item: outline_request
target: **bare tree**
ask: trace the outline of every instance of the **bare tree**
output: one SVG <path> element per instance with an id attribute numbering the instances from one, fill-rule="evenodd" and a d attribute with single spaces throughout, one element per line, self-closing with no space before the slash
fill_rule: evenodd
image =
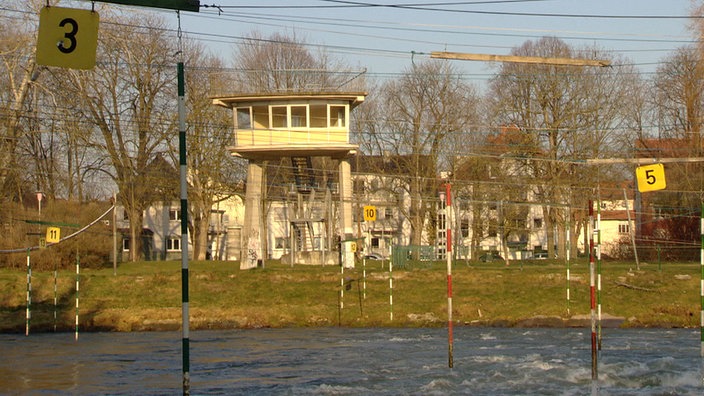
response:
<path id="1" fill-rule="evenodd" d="M 420 246 L 426 220 L 433 224 L 435 217 L 431 215 L 438 192 L 439 183 L 437 179 L 438 171 L 441 167 L 449 170 L 451 159 L 456 153 L 450 143 L 469 133 L 477 117 L 477 95 L 474 87 L 465 83 L 450 62 L 434 60 L 410 66 L 399 79 L 389 81 L 381 87 L 376 109 L 367 112 L 367 122 L 361 125 L 361 143 L 375 152 L 390 153 L 389 159 L 396 162 L 395 168 L 403 171 L 403 184 L 391 180 L 387 181 L 394 185 L 403 185 L 410 200 L 409 208 L 402 204 L 398 209 L 411 225 L 411 243 Z"/>
<path id="2" fill-rule="evenodd" d="M 233 138 L 231 122 L 228 112 L 214 106 L 209 99 L 214 91 L 220 89 L 222 82 L 220 72 L 223 68 L 222 61 L 213 55 L 206 53 L 203 46 L 190 42 L 186 50 L 187 57 L 186 84 L 186 98 L 188 110 L 187 122 L 189 183 L 190 229 L 194 246 L 193 257 L 198 260 L 205 260 L 209 239 L 210 213 L 214 205 L 219 201 L 227 199 L 237 193 L 235 186 L 245 179 L 244 175 L 245 169 L 243 163 L 232 157 L 229 150 Z M 169 151 L 174 154 L 179 151 L 174 147 Z M 177 163 L 178 159 L 174 157 L 172 162 Z"/>
<path id="3" fill-rule="evenodd" d="M 0 93 L 2 110 L 0 114 L 1 123 L 0 144 L 0 195 L 16 200 L 21 201 L 27 176 L 19 161 L 20 142 L 26 135 L 28 128 L 26 115 L 28 110 L 31 87 L 40 75 L 40 70 L 35 63 L 33 54 L 34 50 L 34 40 L 31 29 L 33 24 L 27 20 L 15 20 L 3 18 L 0 24 L 0 73 L 5 77 L 0 80 Z M 35 9 L 32 3 L 26 3 L 21 6 L 31 9 Z"/>
<path id="4" fill-rule="evenodd" d="M 168 150 L 167 143 L 175 137 L 176 79 L 174 55 L 177 51 L 174 40 L 168 36 L 163 20 L 148 16 L 136 16 L 111 24 L 103 23 L 99 45 L 98 63 L 93 71 L 88 72 L 72 71 L 69 87 L 75 87 L 75 94 L 82 100 L 80 109 L 95 127 L 96 134 L 94 138 L 112 169 L 112 177 L 119 190 L 119 199 L 127 211 L 130 221 L 130 259 L 134 261 L 141 257 L 143 212 L 155 200 L 169 194 L 166 189 L 176 190 L 177 183 L 163 184 L 163 175 L 150 174 L 149 166 L 160 154 Z"/>
<path id="5" fill-rule="evenodd" d="M 690 154 L 699 155 L 702 151 L 702 117 L 704 101 L 704 96 L 702 92 L 704 88 L 704 69 L 699 51 L 693 47 L 683 47 L 667 58 L 657 70 L 656 76 L 653 82 L 655 95 L 656 109 L 659 115 L 661 137 L 683 139 L 689 142 L 688 147 L 693 150 Z"/>
<path id="6" fill-rule="evenodd" d="M 590 191 L 602 181 L 606 180 L 606 174 L 573 165 L 575 160 L 608 156 L 618 149 L 615 134 L 628 118 L 623 111 L 622 101 L 627 95 L 624 82 L 626 74 L 619 71 L 619 61 L 614 67 L 597 69 L 567 66 L 516 64 L 502 64 L 498 74 L 491 80 L 488 100 L 492 103 L 495 123 L 501 125 L 516 125 L 527 135 L 527 150 L 532 156 L 530 175 L 540 181 L 532 187 L 536 196 L 543 204 L 543 211 L 547 234 L 548 254 L 552 257 L 556 240 L 555 225 L 564 224 L 564 211 L 558 208 L 556 204 L 569 204 L 573 207 L 584 208 L 589 195 L 572 191 Z M 587 57 L 609 58 L 604 52 L 591 48 L 575 50 L 557 38 L 546 37 L 535 41 L 529 41 L 512 51 L 512 55 L 551 57 Z M 560 253 L 564 253 L 564 240 L 560 239 Z"/>
<path id="7" fill-rule="evenodd" d="M 324 52 L 315 53 L 310 51 L 306 42 L 294 35 L 287 35 L 280 33 L 275 33 L 267 38 L 254 31 L 238 45 L 234 63 L 236 74 L 233 90 L 243 92 L 272 93 L 301 92 L 332 92 L 344 90 L 350 91 L 359 87 L 364 82 L 359 82 L 356 77 L 360 74 L 341 62 L 331 58 Z"/>

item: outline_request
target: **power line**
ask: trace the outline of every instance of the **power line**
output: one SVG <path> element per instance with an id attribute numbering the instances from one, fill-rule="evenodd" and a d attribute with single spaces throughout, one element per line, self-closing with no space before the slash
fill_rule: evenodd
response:
<path id="1" fill-rule="evenodd" d="M 578 18 L 617 19 L 702 19 L 704 16 L 689 15 L 685 16 L 679 15 L 620 15 L 598 14 L 577 14 L 555 13 L 539 13 L 517 12 L 488 11 L 478 10 L 462 10 L 431 7 L 426 3 L 410 4 L 385 4 L 344 0 L 319 0 L 323 2 L 335 3 L 361 7 L 373 7 L 402 9 L 426 11 L 436 11 L 452 13 L 460 13 L 490 15 L 513 16 L 538 17 Z"/>

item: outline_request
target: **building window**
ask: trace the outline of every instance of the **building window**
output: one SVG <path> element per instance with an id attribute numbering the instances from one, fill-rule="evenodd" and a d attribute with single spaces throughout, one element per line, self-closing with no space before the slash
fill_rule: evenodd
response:
<path id="1" fill-rule="evenodd" d="M 271 110 L 272 128 L 287 128 L 287 106 L 272 106 Z"/>
<path id="2" fill-rule="evenodd" d="M 337 127 L 339 128 L 346 127 L 346 107 L 338 105 L 330 105 L 330 127 Z"/>
<path id="3" fill-rule="evenodd" d="M 439 214 L 438 217 L 438 222 L 437 224 L 438 230 L 445 230 L 447 226 L 446 225 L 446 219 L 445 214 Z"/>
<path id="4" fill-rule="evenodd" d="M 307 115 L 307 106 L 302 106 L 291 106 L 290 110 L 291 112 L 291 128 L 305 128 L 308 126 Z"/>
<path id="5" fill-rule="evenodd" d="M 288 249 L 289 247 L 289 239 L 284 237 L 276 237 L 275 240 L 275 249 Z"/>
<path id="6" fill-rule="evenodd" d="M 123 211 L 123 220 L 129 220 L 129 216 L 128 212 L 126 208 L 124 208 Z"/>
<path id="7" fill-rule="evenodd" d="M 542 218 L 535 218 L 533 221 L 533 228 L 537 229 L 541 229 L 543 227 L 543 223 Z"/>
<path id="8" fill-rule="evenodd" d="M 129 251 L 130 249 L 130 239 L 125 238 L 122 242 L 122 250 L 125 251 Z"/>
<path id="9" fill-rule="evenodd" d="M 371 191 L 374 192 L 378 190 L 379 190 L 380 186 L 379 181 L 378 179 L 373 179 L 371 182 Z"/>
<path id="10" fill-rule="evenodd" d="M 393 209 L 389 208 L 385 208 L 384 215 L 386 220 L 392 219 L 394 218 L 393 211 Z"/>
<path id="11" fill-rule="evenodd" d="M 180 237 L 175 237 L 171 236 L 167 241 L 167 251 L 181 251 L 181 242 Z"/>
<path id="12" fill-rule="evenodd" d="M 618 233 L 621 234 L 628 234 L 629 232 L 629 224 L 627 223 L 620 223 L 618 226 Z"/>
<path id="13" fill-rule="evenodd" d="M 309 109 L 310 113 L 310 124 L 312 128 L 327 128 L 327 106 L 323 104 L 311 104 Z"/>
<path id="14" fill-rule="evenodd" d="M 269 129 L 269 114 L 267 106 L 252 106 L 252 110 L 254 125 L 253 124 L 254 129 Z"/>
<path id="15" fill-rule="evenodd" d="M 237 129 L 252 129 L 251 116 L 251 107 L 245 107 L 243 108 L 237 108 L 236 113 Z"/>
<path id="16" fill-rule="evenodd" d="M 355 179 L 353 183 L 354 193 L 359 194 L 361 194 L 365 192 L 365 180 L 363 179 Z"/>
<path id="17" fill-rule="evenodd" d="M 378 237 L 375 237 L 371 238 L 371 247 L 374 248 L 379 248 L 380 244 L 380 239 Z"/>
<path id="18" fill-rule="evenodd" d="M 463 219 L 462 218 L 460 228 L 461 226 L 461 237 L 464 238 L 468 238 L 469 236 L 469 228 L 470 230 L 469 220 L 465 219 Z"/>
<path id="19" fill-rule="evenodd" d="M 169 212 L 169 220 L 174 221 L 180 221 L 181 219 L 180 213 L 180 209 L 170 209 Z"/>

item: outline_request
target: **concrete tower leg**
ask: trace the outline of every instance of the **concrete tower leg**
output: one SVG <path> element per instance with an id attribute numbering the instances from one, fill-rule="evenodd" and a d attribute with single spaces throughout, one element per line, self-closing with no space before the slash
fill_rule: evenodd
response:
<path id="1" fill-rule="evenodd" d="M 262 258 L 262 246 L 260 225 L 261 221 L 262 175 L 262 163 L 254 160 L 250 160 L 248 165 L 245 203 L 244 226 L 243 235 L 246 246 L 242 252 L 240 269 L 249 269 L 256 268 L 259 262 Z"/>
<path id="2" fill-rule="evenodd" d="M 354 240 L 352 203 L 353 197 L 352 190 L 351 167 L 348 159 L 344 158 L 339 160 L 339 176 L 340 216 L 341 252 L 342 265 L 346 268 L 354 268 L 354 254 L 353 247 L 357 242 Z"/>

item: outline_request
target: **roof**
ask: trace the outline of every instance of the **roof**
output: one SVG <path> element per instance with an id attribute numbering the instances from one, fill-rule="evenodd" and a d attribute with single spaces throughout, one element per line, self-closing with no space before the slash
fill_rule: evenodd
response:
<path id="1" fill-rule="evenodd" d="M 306 93 L 283 93 L 277 94 L 265 93 L 243 93 L 227 96 L 216 97 L 212 98 L 213 104 L 228 108 L 234 107 L 238 104 L 245 103 L 255 103 L 279 101 L 288 101 L 292 102 L 314 100 L 330 100 L 345 101 L 349 102 L 352 108 L 363 102 L 368 93 L 364 92 L 308 92 Z"/>

